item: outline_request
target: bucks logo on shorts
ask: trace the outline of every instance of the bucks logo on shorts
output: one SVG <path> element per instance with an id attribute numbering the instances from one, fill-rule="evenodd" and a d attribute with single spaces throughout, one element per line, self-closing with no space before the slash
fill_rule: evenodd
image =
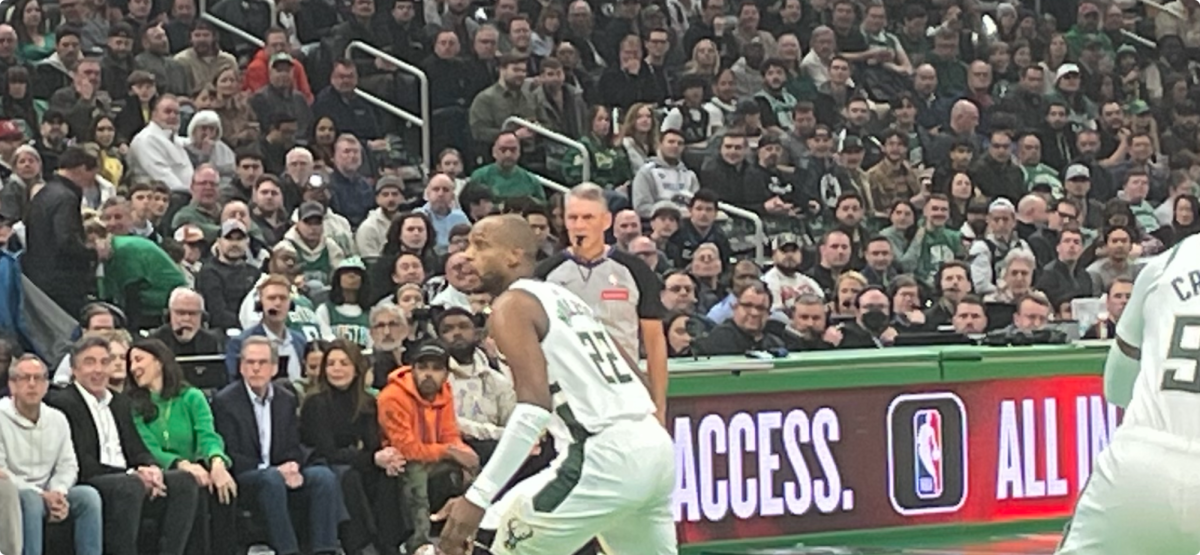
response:
<path id="1" fill-rule="evenodd" d="M 520 543 L 533 537 L 534 533 L 530 527 L 516 518 L 507 521 L 505 533 L 504 546 L 509 551 L 515 550 Z"/>

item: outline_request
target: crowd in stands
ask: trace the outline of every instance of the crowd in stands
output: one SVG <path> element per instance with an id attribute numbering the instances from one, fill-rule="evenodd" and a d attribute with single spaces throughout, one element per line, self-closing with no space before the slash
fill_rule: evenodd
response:
<path id="1" fill-rule="evenodd" d="M 0 552 L 24 554 L 76 552 L 226 554 L 257 542 L 281 554 L 412 550 L 430 539 L 429 514 L 489 457 L 515 401 L 503 359 L 486 337 L 489 304 L 467 252 L 473 223 L 492 213 L 520 213 L 542 240 L 543 276 L 587 271 L 609 257 L 619 262 L 593 293 L 602 319 L 632 303 L 638 324 L 612 333 L 654 363 L 663 340 L 669 357 L 741 356 L 971 341 L 997 345 L 1112 337 L 1142 262 L 1200 231 L 1200 2 L 1174 0 L 1157 9 L 1124 0 L 1029 1 L 895 0 L 494 0 L 276 0 L 210 0 L 208 14 L 259 39 L 261 46 L 204 18 L 195 0 L 18 0 L 0 3 L 0 370 Z M 392 57 L 426 72 L 432 160 L 424 160 L 421 131 L 378 105 L 379 100 L 420 115 L 421 87 Z M 575 188 L 585 177 L 602 192 L 588 222 L 554 183 Z M 583 228 L 600 230 L 607 245 L 597 255 Z M 554 456 L 548 444 L 529 469 Z M 647 341 L 647 320 L 663 333 Z M 576 138 L 587 152 L 552 137 Z M 357 42 L 390 54 L 376 58 Z"/>

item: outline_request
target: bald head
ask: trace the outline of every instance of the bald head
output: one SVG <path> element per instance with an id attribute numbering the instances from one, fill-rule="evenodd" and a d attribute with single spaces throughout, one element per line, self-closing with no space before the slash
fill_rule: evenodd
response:
<path id="1" fill-rule="evenodd" d="M 479 243 L 483 245 L 483 250 L 520 251 L 529 262 L 534 262 L 539 248 L 539 242 L 532 229 L 524 218 L 516 214 L 506 214 L 486 217 L 475 224 L 472 230 L 471 237 L 472 243 Z"/>
<path id="2" fill-rule="evenodd" d="M 16 51 L 18 38 L 14 28 L 10 25 L 6 24 L 0 24 L 0 58 L 9 59 L 13 57 Z"/>

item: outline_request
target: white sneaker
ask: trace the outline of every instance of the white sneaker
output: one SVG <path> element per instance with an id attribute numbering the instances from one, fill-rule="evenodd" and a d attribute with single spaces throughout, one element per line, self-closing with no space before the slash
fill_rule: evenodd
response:
<path id="1" fill-rule="evenodd" d="M 251 546 L 248 550 L 247 555 L 275 555 L 275 552 L 268 546 L 260 544 Z"/>

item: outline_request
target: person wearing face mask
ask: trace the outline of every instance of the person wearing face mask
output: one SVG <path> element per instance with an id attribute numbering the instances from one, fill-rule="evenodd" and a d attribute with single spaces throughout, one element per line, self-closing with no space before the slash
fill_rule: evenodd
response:
<path id="1" fill-rule="evenodd" d="M 202 327 L 205 310 L 204 298 L 198 293 L 188 288 L 180 287 L 172 291 L 168 301 L 167 322 L 150 333 L 150 337 L 160 340 L 177 356 L 213 355 L 224 352 L 224 334 Z"/>
<path id="2" fill-rule="evenodd" d="M 224 222 L 221 228 L 221 234 L 214 248 L 215 256 L 204 263 L 197 277 L 196 284 L 197 291 L 202 295 L 208 308 L 211 325 L 217 329 L 239 328 L 238 311 L 241 301 L 254 287 L 261 274 L 258 267 L 248 263 L 250 240 L 247 228 L 240 220 L 232 219 Z"/>
<path id="3" fill-rule="evenodd" d="M 842 340 L 838 346 L 840 348 L 880 348 L 892 345 L 898 334 L 896 328 L 891 325 L 891 309 L 890 300 L 884 290 L 877 286 L 870 286 L 859 292 L 855 299 L 856 318 L 853 322 L 841 325 Z"/>
<path id="4" fill-rule="evenodd" d="M 99 297 L 112 299 L 118 305 L 124 307 L 133 321 L 129 328 L 135 330 L 156 327 L 161 322 L 170 292 L 177 287 L 186 285 L 187 281 L 183 273 L 158 245 L 147 239 L 135 236 L 111 236 L 104 224 L 96 220 L 90 220 L 84 225 L 88 244 L 103 265 L 104 271 L 99 281 Z"/>

